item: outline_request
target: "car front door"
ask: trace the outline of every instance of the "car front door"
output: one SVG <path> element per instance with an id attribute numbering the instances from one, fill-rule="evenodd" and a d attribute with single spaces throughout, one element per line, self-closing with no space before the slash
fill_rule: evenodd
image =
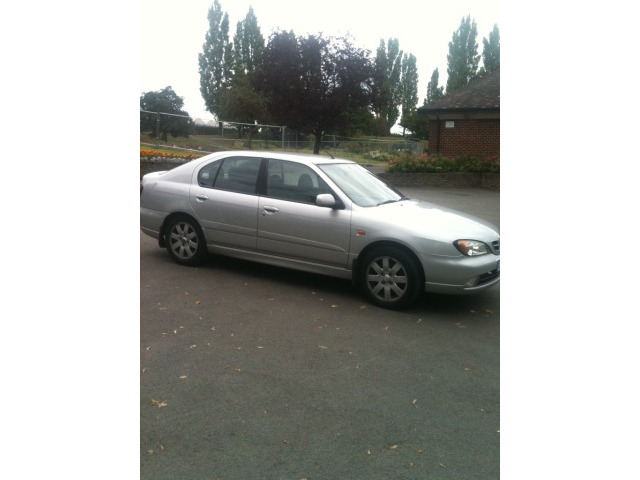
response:
<path id="1" fill-rule="evenodd" d="M 259 252 L 295 259 L 339 267 L 343 268 L 347 266 L 350 238 L 350 227 L 351 211 L 347 209 L 337 209 L 315 205 L 316 196 L 320 193 L 331 193 L 329 186 L 309 167 L 293 162 L 269 159 L 267 169 L 267 178 L 266 195 L 260 197 L 258 212 L 258 235 L 257 244 Z"/>
<path id="2" fill-rule="evenodd" d="M 255 251 L 257 240 L 257 222 L 259 199 L 257 192 L 257 181 L 262 159 L 253 157 L 232 156 L 211 163 L 202 167 L 197 174 L 197 181 L 193 183 L 190 195 L 190 202 L 203 229 L 208 244 L 213 244 L 222 247 Z"/>

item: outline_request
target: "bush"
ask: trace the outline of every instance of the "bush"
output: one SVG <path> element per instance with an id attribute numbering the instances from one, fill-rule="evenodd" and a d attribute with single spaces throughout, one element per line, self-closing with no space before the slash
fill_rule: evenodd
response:
<path id="1" fill-rule="evenodd" d="M 393 159 L 395 155 L 387 152 L 381 152 L 378 150 L 370 151 L 364 154 L 364 159 L 372 160 L 380 162 L 389 162 Z"/>
<path id="2" fill-rule="evenodd" d="M 468 154 L 459 156 L 453 159 L 441 154 L 426 154 L 418 155 L 404 152 L 389 160 L 389 165 L 388 172 L 403 173 L 435 173 L 458 172 L 484 172 L 499 173 L 499 156 L 489 157 Z"/>
<path id="3" fill-rule="evenodd" d="M 456 161 L 458 165 L 458 171 L 465 172 L 482 172 L 499 173 L 500 168 L 499 161 L 499 156 L 488 157 L 484 157 L 477 155 L 464 155 L 456 158 Z"/>

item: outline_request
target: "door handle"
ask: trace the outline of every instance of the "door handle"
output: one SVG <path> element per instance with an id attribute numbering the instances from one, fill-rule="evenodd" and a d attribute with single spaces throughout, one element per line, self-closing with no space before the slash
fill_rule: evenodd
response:
<path id="1" fill-rule="evenodd" d="M 279 212 L 279 209 L 275 207 L 269 206 L 264 206 L 263 209 L 264 209 L 263 214 L 263 216 L 267 214 L 271 214 Z"/>
<path id="2" fill-rule="evenodd" d="M 204 201 L 208 199 L 208 196 L 200 194 L 198 194 L 197 196 L 196 194 L 196 199 L 200 201 Z"/>

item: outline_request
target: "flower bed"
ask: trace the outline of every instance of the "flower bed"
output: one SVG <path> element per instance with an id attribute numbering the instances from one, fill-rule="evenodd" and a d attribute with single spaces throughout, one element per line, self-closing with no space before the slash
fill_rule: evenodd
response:
<path id="1" fill-rule="evenodd" d="M 200 157 L 203 155 L 193 154 L 187 154 L 171 153 L 148 150 L 140 150 L 140 158 L 141 162 L 152 162 L 173 163 L 180 164 Z"/>
<path id="2" fill-rule="evenodd" d="M 499 156 L 489 157 L 468 154 L 453 158 L 438 154 L 427 154 L 417 155 L 409 153 L 402 153 L 397 156 L 389 160 L 389 166 L 387 170 L 390 173 L 451 173 L 455 172 L 492 173 L 499 173 L 500 169 Z"/>

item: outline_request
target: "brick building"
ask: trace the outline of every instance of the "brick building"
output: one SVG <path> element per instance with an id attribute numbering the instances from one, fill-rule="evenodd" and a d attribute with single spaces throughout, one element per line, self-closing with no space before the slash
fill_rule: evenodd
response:
<path id="1" fill-rule="evenodd" d="M 475 154 L 485 156 L 498 156 L 500 151 L 500 71 L 488 75 L 465 86 L 456 91 L 417 109 L 419 114 L 426 116 L 429 120 L 429 139 L 428 150 L 429 154 L 438 153 L 451 157 L 467 154 Z"/>

